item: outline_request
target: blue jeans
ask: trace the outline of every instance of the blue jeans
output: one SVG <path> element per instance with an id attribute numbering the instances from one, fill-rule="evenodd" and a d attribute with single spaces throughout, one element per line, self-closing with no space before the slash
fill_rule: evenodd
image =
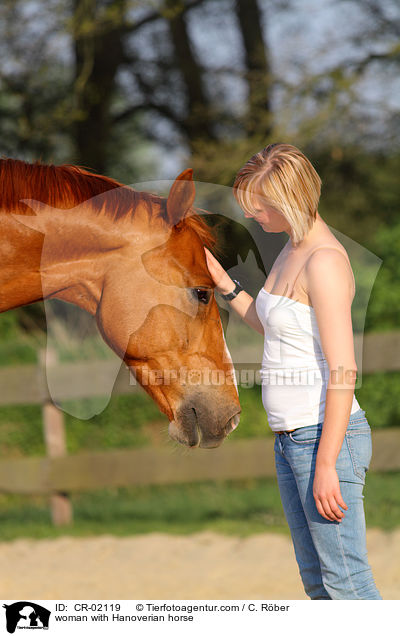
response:
<path id="1" fill-rule="evenodd" d="M 300 573 L 306 594 L 312 599 L 332 599 L 337 600 L 360 599 L 382 599 L 375 584 L 367 556 L 365 519 L 363 503 L 363 488 L 372 453 L 371 430 L 363 410 L 359 409 L 350 418 L 343 443 L 336 464 L 342 496 L 348 507 L 341 522 L 327 520 L 318 513 L 313 495 L 313 483 L 317 451 L 323 423 L 300 428 L 291 433 L 275 434 L 275 459 L 279 489 L 286 518 L 289 526 Z"/>

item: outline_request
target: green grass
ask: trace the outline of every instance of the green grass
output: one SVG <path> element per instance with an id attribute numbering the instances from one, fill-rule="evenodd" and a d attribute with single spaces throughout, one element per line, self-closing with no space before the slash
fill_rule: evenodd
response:
<path id="1" fill-rule="evenodd" d="M 74 513 L 74 524 L 70 527 L 56 528 L 52 526 L 48 498 L 0 495 L 0 540 L 10 540 L 23 537 L 38 538 L 64 536 L 88 536 L 106 534 L 125 536 L 153 532 L 163 532 L 173 534 L 188 534 L 205 530 L 210 530 L 231 535 L 244 536 L 267 531 L 289 534 L 281 503 L 276 479 L 271 478 L 234 481 L 207 482 L 178 485 L 110 489 L 71 496 Z M 364 493 L 367 528 L 377 527 L 389 531 L 400 525 L 400 472 L 368 473 Z"/>

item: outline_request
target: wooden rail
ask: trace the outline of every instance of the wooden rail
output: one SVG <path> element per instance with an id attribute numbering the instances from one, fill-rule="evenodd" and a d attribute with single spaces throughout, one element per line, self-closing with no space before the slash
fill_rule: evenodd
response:
<path id="1" fill-rule="evenodd" d="M 176 448 L 144 448 L 140 449 L 85 453 L 56 458 L 44 458 L 34 457 L 0 461 L 0 492 L 45 495 L 58 491 L 71 493 L 102 488 L 157 484 L 166 484 L 192 482 L 207 480 L 234 480 L 252 478 L 270 477 L 275 475 L 273 446 L 274 442 L 272 435 L 268 434 L 265 438 L 242 440 L 226 440 L 220 447 L 213 449 L 199 449 L 187 450 L 183 448 L 179 455 Z M 396 428 L 372 431 L 373 454 L 370 471 L 400 470 L 400 429 Z"/>
<path id="2" fill-rule="evenodd" d="M 52 389 L 50 394 L 43 365 L 28 364 L 0 367 L 0 405 L 37 404 L 42 404 L 44 400 L 51 399 L 56 402 L 66 399 L 76 399 L 106 395 L 112 388 L 113 394 L 123 394 L 132 393 L 139 388 L 137 384 L 130 384 L 130 376 L 128 371 L 122 363 L 117 376 L 115 361 L 87 361 L 55 364 L 51 372 Z M 115 378 L 114 388 L 109 383 Z"/>

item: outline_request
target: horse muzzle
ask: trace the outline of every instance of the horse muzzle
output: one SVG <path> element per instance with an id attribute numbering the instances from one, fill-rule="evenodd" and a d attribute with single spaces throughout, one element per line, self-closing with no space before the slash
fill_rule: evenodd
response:
<path id="1" fill-rule="evenodd" d="M 195 407 L 192 401 L 191 405 L 184 405 L 178 411 L 174 420 L 170 421 L 168 431 L 171 438 L 184 445 L 194 448 L 198 447 L 203 448 L 212 448 L 219 447 L 228 434 L 232 432 L 239 424 L 241 410 L 237 405 L 232 403 L 228 406 L 211 411 L 208 404 L 196 403 Z"/>

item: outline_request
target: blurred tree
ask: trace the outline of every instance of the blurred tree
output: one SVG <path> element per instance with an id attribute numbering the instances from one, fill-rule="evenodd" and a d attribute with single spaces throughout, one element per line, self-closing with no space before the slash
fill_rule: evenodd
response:
<path id="1" fill-rule="evenodd" d="M 381 3 L 376 0 L 342 0 L 330 9 L 334 28 L 345 7 L 352 7 L 354 18 L 348 48 L 342 46 L 340 29 L 333 28 L 334 39 L 326 44 L 328 51 L 313 50 L 307 62 L 300 54 L 307 47 L 306 37 L 296 23 L 291 32 L 288 18 L 303 17 L 311 26 L 314 20 L 293 0 L 67 0 L 3 0 L 0 7 L 0 136 L 3 153 L 28 159 L 81 164 L 129 183 L 159 176 L 159 155 L 153 148 L 175 152 L 180 149 L 197 180 L 231 186 L 238 169 L 257 151 L 272 141 L 287 141 L 299 146 L 312 158 L 323 179 L 321 210 L 328 223 L 371 245 L 378 217 L 383 226 L 394 223 L 397 211 L 399 154 L 390 139 L 400 120 L 390 104 L 381 105 L 382 121 L 377 127 L 375 113 L 361 110 L 364 93 L 359 87 L 369 69 L 378 69 L 382 77 L 399 62 L 400 9 L 397 0 Z M 226 249 L 225 268 L 235 266 L 238 252 L 244 261 L 252 248 L 261 270 L 262 265 L 253 242 L 240 223 L 225 223 L 220 234 Z M 279 50 L 271 44 L 277 26 L 285 35 Z M 283 51 L 287 51 L 288 68 L 278 66 Z M 341 56 L 328 56 L 333 50 Z"/>
<path id="2" fill-rule="evenodd" d="M 127 5 L 126 0 L 114 0 L 110 3 L 94 0 L 73 0 L 72 32 L 75 60 L 73 91 L 75 112 L 74 135 L 76 146 L 76 158 L 82 163 L 101 173 L 106 172 L 109 139 L 112 125 L 111 106 L 115 90 L 116 78 L 119 67 L 126 61 L 123 43 L 125 28 Z"/>
<path id="3" fill-rule="evenodd" d="M 57 0 L 46 2 L 24 2 L 20 0 L 5 0 L 0 5 L 0 51 L 1 55 L 0 72 L 0 118 L 1 150 L 3 154 L 29 160 L 40 158 L 46 161 L 53 157 L 56 161 L 68 157 L 72 148 L 72 139 L 65 133 L 64 122 L 68 111 L 65 106 L 69 98 L 69 86 L 70 70 L 67 64 L 56 54 L 57 44 L 63 37 L 63 29 L 59 25 L 63 15 L 62 3 Z"/>
<path id="4" fill-rule="evenodd" d="M 248 99 L 244 117 L 244 129 L 248 135 L 260 135 L 267 139 L 272 129 L 272 73 L 269 59 L 268 44 L 264 41 L 262 29 L 262 16 L 256 0 L 236 0 L 236 10 L 245 53 L 246 70 L 244 74 L 248 85 Z"/>
<path id="5" fill-rule="evenodd" d="M 179 139 L 194 155 L 200 146 L 211 142 L 214 152 L 226 136 L 227 126 L 238 138 L 255 133 L 263 142 L 271 129 L 271 74 L 267 48 L 261 28 L 262 18 L 257 0 L 240 0 L 216 3 L 209 0 L 164 0 L 152 3 L 127 0 L 71 0 L 66 3 L 55 0 L 46 3 L 41 0 L 5 0 L 1 8 L 3 62 L 0 71 L 0 129 L 3 133 L 2 144 L 6 153 L 27 157 L 41 156 L 45 161 L 57 155 L 105 173 L 114 165 L 114 131 L 140 117 L 136 131 L 149 140 L 168 144 L 148 114 L 161 118 L 174 128 Z M 237 28 L 243 45 L 242 69 L 232 68 L 228 70 L 248 86 L 242 102 L 242 112 L 238 114 L 213 99 L 209 84 L 229 69 L 206 66 L 200 59 L 189 27 L 192 11 L 206 5 L 215 13 L 235 11 Z M 207 177 L 204 162 L 200 162 L 201 179 Z M 197 13 L 194 19 L 201 22 L 204 14 Z M 224 179 L 232 178 L 232 169 Z M 56 150 L 62 144 L 63 151 Z"/>
<path id="6" fill-rule="evenodd" d="M 398 2 L 340 0 L 336 14 L 332 11 L 333 26 L 348 6 L 354 9 L 345 48 L 337 31 L 327 47 L 331 52 L 335 45 L 342 54 L 331 59 L 327 50 L 315 51 L 321 62 L 312 68 L 310 59 L 303 58 L 289 25 L 284 48 L 291 68 L 276 66 L 281 53 L 272 58 L 269 41 L 274 27 L 287 23 L 290 16 L 303 17 L 301 8 L 292 0 L 156 0 L 151 3 L 137 0 L 4 0 L 0 8 L 1 53 L 0 74 L 0 128 L 3 152 L 47 160 L 63 158 L 120 176 L 128 154 L 136 173 L 143 169 L 143 140 L 153 141 L 166 148 L 185 147 L 199 178 L 231 185 L 234 173 L 246 158 L 276 136 L 320 146 L 333 143 L 341 133 L 359 133 L 357 126 L 371 125 L 372 114 L 358 112 L 365 93 L 358 91 L 357 83 L 370 68 L 378 68 L 383 79 L 399 61 L 400 12 Z M 207 47 L 207 24 L 221 35 L 219 48 L 211 51 Z M 134 161 L 133 145 L 140 150 L 141 159 Z M 394 133 L 391 126 L 384 131 L 386 135 Z M 393 123 L 398 120 L 398 113 L 393 112 Z"/>
<path id="7" fill-rule="evenodd" d="M 179 116 L 171 111 L 166 113 L 173 123 L 178 124 L 186 137 L 189 147 L 195 147 L 196 140 L 206 138 L 215 140 L 216 136 L 213 125 L 215 116 L 210 99 L 206 91 L 204 75 L 206 71 L 199 62 L 193 47 L 189 33 L 186 17 L 188 6 L 175 0 L 166 0 L 163 11 L 163 15 L 166 21 L 173 50 L 168 71 L 174 74 L 174 69 L 180 76 L 182 96 L 182 101 L 185 105 L 184 112 Z"/>

